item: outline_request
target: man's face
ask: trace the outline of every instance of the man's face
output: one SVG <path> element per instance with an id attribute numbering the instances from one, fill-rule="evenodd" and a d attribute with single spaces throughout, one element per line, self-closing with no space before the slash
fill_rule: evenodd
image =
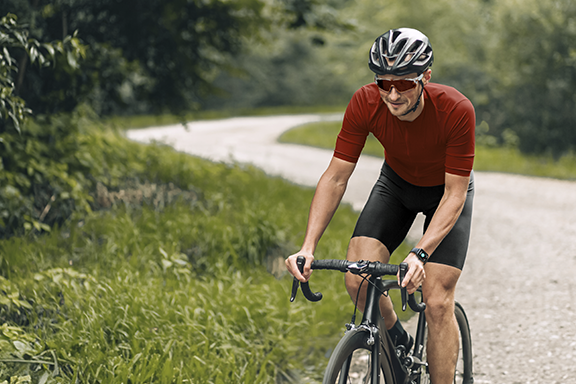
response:
<path id="1" fill-rule="evenodd" d="M 421 112 L 420 108 L 413 112 L 405 116 L 403 115 L 415 105 L 422 89 L 422 85 L 418 82 L 415 87 L 403 92 L 398 91 L 393 85 L 388 93 L 381 88 L 378 88 L 382 99 L 388 108 L 391 114 L 402 120 L 408 120 L 410 121 L 416 118 Z M 392 80 L 415 79 L 419 76 L 415 73 L 404 76 L 398 76 L 390 75 L 378 76 L 379 79 Z M 427 84 L 430 79 L 430 72 L 428 69 L 422 78 L 422 83 Z"/>

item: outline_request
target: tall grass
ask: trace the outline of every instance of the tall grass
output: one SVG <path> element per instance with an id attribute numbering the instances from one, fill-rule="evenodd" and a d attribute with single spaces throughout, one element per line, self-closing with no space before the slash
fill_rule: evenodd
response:
<path id="1" fill-rule="evenodd" d="M 492 171 L 571 180 L 576 179 L 576 155 L 567 155 L 559 159 L 555 159 L 550 156 L 538 156 L 521 154 L 518 149 L 511 147 L 499 147 L 476 145 L 476 152 L 474 169 L 478 171 Z M 280 138 L 281 142 L 295 143 L 330 149 L 334 148 L 335 140 L 341 126 L 339 122 L 322 122 L 308 124 L 285 132 Z M 383 157 L 383 149 L 377 139 L 370 135 L 366 143 L 363 153 L 369 155 Z"/>
<path id="2" fill-rule="evenodd" d="M 302 239 L 313 190 L 299 187 L 250 167 L 209 163 L 159 145 L 145 146 L 128 141 L 112 131 L 91 133 L 93 156 L 102 156 L 103 164 L 115 164 L 108 195 L 101 191 L 94 195 L 95 211 L 86 217 L 76 218 L 42 236 L 15 237 L 0 243 L 0 380 L 41 383 L 234 383 L 318 382 L 327 362 L 327 353 L 336 343 L 352 313 L 353 307 L 344 288 L 343 275 L 335 272 L 315 272 L 312 287 L 323 292 L 324 300 L 313 304 L 305 301 L 301 294 L 293 304 L 288 301 L 291 280 L 280 268 L 283 258 L 296 250 Z M 343 258 L 357 215 L 349 206 L 341 206 L 319 246 L 317 256 L 323 258 Z"/>

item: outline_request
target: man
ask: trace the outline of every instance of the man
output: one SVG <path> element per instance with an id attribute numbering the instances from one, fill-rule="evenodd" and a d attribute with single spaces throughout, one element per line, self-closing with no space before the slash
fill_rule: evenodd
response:
<path id="1" fill-rule="evenodd" d="M 425 215 L 424 234 L 404 261 L 410 266 L 403 284 L 412 294 L 421 284 L 426 305 L 426 316 L 429 329 L 428 346 L 431 380 L 434 384 L 452 383 L 458 351 L 458 330 L 454 315 L 455 288 L 463 267 L 468 245 L 472 210 L 475 113 L 471 102 L 452 87 L 430 83 L 433 54 L 428 38 L 416 29 L 402 28 L 388 31 L 376 39 L 369 53 L 369 67 L 375 74 L 375 82 L 358 89 L 347 108 L 331 162 L 319 181 L 311 206 L 306 234 L 301 251 L 286 260 L 287 269 L 301 282 L 307 281 L 311 273 L 310 266 L 316 246 L 340 202 L 368 134 L 372 132 L 385 148 L 385 160 L 381 173 L 357 222 L 347 253 L 347 260 L 375 260 L 387 263 L 391 254 L 404 239 L 419 211 Z M 379 307 L 394 343 L 410 347 L 413 341 L 398 320 L 389 297 L 383 297 Z M 346 286 L 352 300 L 356 300 L 361 278 L 346 273 Z M 296 265 L 297 255 L 306 257 L 304 272 L 300 273 Z M 365 285 L 356 304 L 363 310 Z"/>

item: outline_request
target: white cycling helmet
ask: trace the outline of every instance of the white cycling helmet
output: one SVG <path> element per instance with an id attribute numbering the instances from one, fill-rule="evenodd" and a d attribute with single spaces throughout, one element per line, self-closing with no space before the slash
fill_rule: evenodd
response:
<path id="1" fill-rule="evenodd" d="M 419 75 L 431 66 L 433 62 L 433 53 L 431 45 L 428 38 L 424 34 L 417 30 L 410 28 L 401 28 L 390 30 L 377 38 L 371 48 L 369 56 L 369 66 L 372 71 L 379 75 L 385 75 L 389 74 L 399 76 L 415 73 Z M 389 66 L 388 58 L 392 64 Z"/>

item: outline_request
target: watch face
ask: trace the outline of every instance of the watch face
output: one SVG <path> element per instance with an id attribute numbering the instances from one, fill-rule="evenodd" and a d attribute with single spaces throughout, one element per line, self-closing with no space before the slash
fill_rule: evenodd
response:
<path id="1" fill-rule="evenodd" d="M 422 249 L 415 249 L 416 252 L 415 253 L 421 261 L 425 262 L 427 261 L 429 257 L 427 253 Z"/>

